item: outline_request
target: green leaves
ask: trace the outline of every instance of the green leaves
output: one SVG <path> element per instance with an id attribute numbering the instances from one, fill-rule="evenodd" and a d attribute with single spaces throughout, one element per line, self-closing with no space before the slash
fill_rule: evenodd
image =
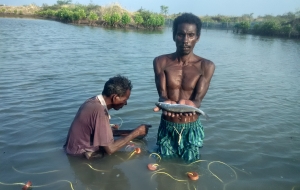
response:
<path id="1" fill-rule="evenodd" d="M 123 13 L 121 19 L 122 24 L 126 26 L 128 24 L 131 22 L 131 19 L 129 15 L 127 14 L 129 13 Z"/>

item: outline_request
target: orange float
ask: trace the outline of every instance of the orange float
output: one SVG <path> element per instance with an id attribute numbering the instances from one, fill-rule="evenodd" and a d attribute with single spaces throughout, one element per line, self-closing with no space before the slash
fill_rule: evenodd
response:
<path id="1" fill-rule="evenodd" d="M 135 148 L 135 153 L 140 154 L 141 153 L 141 149 L 138 147 L 139 148 Z"/>
<path id="2" fill-rule="evenodd" d="M 190 179 L 193 180 L 198 180 L 199 178 L 199 176 L 197 172 L 188 172 L 187 174 Z"/>
<path id="3" fill-rule="evenodd" d="M 153 171 L 157 170 L 158 164 L 151 163 L 150 162 L 147 166 L 149 170 Z"/>
<path id="4" fill-rule="evenodd" d="M 28 181 L 22 188 L 22 190 L 26 190 L 31 187 L 32 184 L 31 181 Z"/>

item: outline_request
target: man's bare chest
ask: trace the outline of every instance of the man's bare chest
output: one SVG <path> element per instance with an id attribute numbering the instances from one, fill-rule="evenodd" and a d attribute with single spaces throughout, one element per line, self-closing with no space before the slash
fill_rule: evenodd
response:
<path id="1" fill-rule="evenodd" d="M 201 75 L 201 70 L 195 67 L 190 66 L 188 67 L 170 67 L 165 70 L 166 82 L 168 86 L 176 88 L 191 89 L 193 89 L 195 86 Z"/>

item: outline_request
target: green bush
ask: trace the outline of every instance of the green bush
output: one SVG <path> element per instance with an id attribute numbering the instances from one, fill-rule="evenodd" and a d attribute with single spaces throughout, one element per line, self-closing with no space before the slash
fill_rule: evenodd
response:
<path id="1" fill-rule="evenodd" d="M 70 10 L 66 8 L 63 8 L 57 11 L 55 16 L 62 21 L 67 22 L 72 22 L 74 19 L 74 15 L 73 11 Z"/>
<path id="2" fill-rule="evenodd" d="M 239 28 L 240 27 L 242 33 L 247 33 L 247 31 L 248 31 L 250 27 L 250 23 L 246 21 L 242 21 L 244 22 L 240 22 Z"/>
<path id="3" fill-rule="evenodd" d="M 119 14 L 115 12 L 115 14 L 114 12 L 111 16 L 110 23 L 111 26 L 114 26 L 121 21 L 121 17 L 120 14 Z"/>
<path id="4" fill-rule="evenodd" d="M 138 13 L 137 12 L 134 16 L 134 20 L 137 25 L 137 27 L 142 24 L 143 24 L 144 21 L 142 16 Z"/>
<path id="5" fill-rule="evenodd" d="M 121 23 L 126 26 L 126 25 L 130 23 L 131 19 L 129 15 L 127 14 L 129 13 L 123 13 L 121 19 Z"/>
<path id="6" fill-rule="evenodd" d="M 88 18 L 92 24 L 99 19 L 99 17 L 95 12 L 91 11 L 88 17 Z"/>
<path id="7" fill-rule="evenodd" d="M 264 35 L 273 35 L 278 34 L 281 28 L 280 24 L 279 23 L 279 22 L 272 20 L 268 21 L 267 21 L 260 23 L 256 24 L 253 29 L 254 33 Z"/>

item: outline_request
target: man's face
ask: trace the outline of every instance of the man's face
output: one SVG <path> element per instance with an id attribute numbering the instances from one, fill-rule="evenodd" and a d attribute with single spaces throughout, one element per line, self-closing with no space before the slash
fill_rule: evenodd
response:
<path id="1" fill-rule="evenodd" d="M 182 55 L 186 55 L 192 52 L 195 45 L 199 39 L 199 37 L 196 33 L 197 29 L 195 24 L 194 24 L 183 23 L 178 25 L 177 32 L 174 39 L 177 48 L 177 52 Z"/>
<path id="2" fill-rule="evenodd" d="M 131 92 L 130 90 L 127 90 L 124 96 L 120 97 L 116 96 L 113 100 L 113 109 L 117 110 L 121 109 L 124 105 L 127 105 L 127 100 L 129 99 Z"/>

